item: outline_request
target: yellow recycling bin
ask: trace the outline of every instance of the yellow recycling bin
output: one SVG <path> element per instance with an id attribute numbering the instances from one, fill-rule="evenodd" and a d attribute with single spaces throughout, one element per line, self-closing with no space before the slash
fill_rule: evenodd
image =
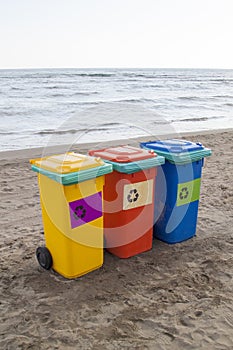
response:
<path id="1" fill-rule="evenodd" d="M 52 268 L 60 274 L 67 278 L 73 278 L 78 277 L 102 266 L 103 262 L 103 197 L 104 175 L 112 171 L 112 165 L 104 163 L 100 158 L 92 157 L 72 152 L 57 155 L 31 160 L 32 169 L 38 173 L 42 214 L 46 247 L 38 247 L 36 253 L 39 264 L 46 269 Z"/>

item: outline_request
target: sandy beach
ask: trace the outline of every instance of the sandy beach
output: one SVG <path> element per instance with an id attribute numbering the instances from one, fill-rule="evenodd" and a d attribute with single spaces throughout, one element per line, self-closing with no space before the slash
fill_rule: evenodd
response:
<path id="1" fill-rule="evenodd" d="M 180 244 L 170 245 L 154 239 L 152 250 L 129 259 L 121 260 L 105 251 L 105 262 L 102 268 L 74 280 L 65 279 L 53 271 L 45 271 L 38 264 L 35 257 L 35 251 L 37 247 L 44 244 L 37 177 L 30 169 L 29 159 L 40 155 L 38 150 L 28 150 L 24 152 L 5 152 L 0 155 L 0 189 L 1 199 L 0 208 L 1 224 L 0 247 L 0 349 L 21 349 L 108 349 L 150 349 L 154 350 L 171 349 L 217 349 L 221 350 L 233 348 L 233 208 L 233 189 L 232 185 L 233 169 L 232 155 L 233 151 L 233 130 L 221 132 L 211 132 L 185 136 L 190 140 L 202 142 L 205 146 L 212 149 L 213 155 L 206 160 L 203 173 L 197 232 L 196 237 Z"/>

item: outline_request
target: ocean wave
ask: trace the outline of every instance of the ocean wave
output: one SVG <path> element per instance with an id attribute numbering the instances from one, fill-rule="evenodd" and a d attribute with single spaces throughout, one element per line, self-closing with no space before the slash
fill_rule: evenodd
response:
<path id="1" fill-rule="evenodd" d="M 101 77 L 99 78 L 106 77 L 111 77 L 115 75 L 114 73 L 77 73 L 79 74 L 74 74 L 74 76 L 87 77 Z"/>
<path id="2" fill-rule="evenodd" d="M 233 99 L 233 95 L 226 95 L 222 94 L 224 95 L 214 95 L 213 98 L 228 98 Z"/>
<path id="3" fill-rule="evenodd" d="M 229 95 L 217 95 L 215 96 L 182 96 L 178 97 L 179 100 L 188 101 L 207 101 L 205 102 L 211 101 L 211 103 L 215 100 L 221 98 L 229 98 L 233 99 L 233 96 Z M 227 105 L 229 103 L 227 103 L 223 105 Z"/>
<path id="4" fill-rule="evenodd" d="M 20 130 L 19 132 L 8 131 L 4 132 L 5 131 L 0 131 L 0 135 L 8 135 L 21 134 Z"/>
<path id="5" fill-rule="evenodd" d="M 165 74 L 160 74 L 156 72 L 151 74 L 145 73 L 141 73 L 125 72 L 127 73 L 122 73 L 123 78 L 124 77 L 133 78 L 137 78 L 154 79 L 177 79 L 178 76 L 177 75 L 173 75 L 164 73 Z"/>
<path id="6" fill-rule="evenodd" d="M 55 78 L 53 77 L 59 78 L 63 77 L 65 78 L 69 77 L 73 78 L 78 77 L 84 77 L 105 78 L 111 77 L 116 75 L 116 73 L 111 72 L 105 72 L 107 73 L 102 72 L 98 73 L 92 72 L 66 72 L 68 73 L 56 71 L 47 74 L 43 74 L 42 75 L 40 71 L 36 71 L 38 72 L 24 73 L 14 76 L 21 80 L 24 79 L 39 79 L 37 80 L 47 79 L 49 80 Z M 12 79 L 13 76 L 1 76 L 0 78 L 3 79 Z"/>
<path id="7" fill-rule="evenodd" d="M 142 85 L 141 88 L 162 88 L 165 86 L 162 84 L 150 84 L 146 85 Z"/>
<path id="8" fill-rule="evenodd" d="M 97 128 L 93 127 L 89 127 L 77 129 L 69 129 L 65 130 L 53 129 L 48 129 L 35 132 L 33 133 L 36 135 L 62 135 L 69 134 L 84 133 L 96 131 L 104 131 L 114 129 L 114 128 L 112 127 L 117 126 L 119 127 L 119 123 L 110 123 L 106 124 L 100 124 Z"/>
<path id="9" fill-rule="evenodd" d="M 66 91 L 62 92 L 63 88 L 59 89 L 59 88 L 55 89 L 51 89 L 51 93 L 47 95 L 48 98 L 55 97 L 67 97 L 84 96 L 88 96 L 97 95 L 98 93 L 97 91 L 93 91 L 87 92 L 89 91 L 84 91 L 70 92 L 69 88 L 68 90 L 67 88 Z M 55 92 L 52 92 L 53 91 Z"/>
<path id="10" fill-rule="evenodd" d="M 175 119 L 171 120 L 172 123 L 179 122 L 193 122 L 206 121 L 214 119 L 221 119 L 224 117 L 222 116 L 210 116 L 208 117 L 195 117 L 179 119 Z"/>
<path id="11" fill-rule="evenodd" d="M 11 90 L 16 91 L 21 91 L 25 89 L 20 87 L 15 87 L 13 86 L 12 85 Z"/>
<path id="12" fill-rule="evenodd" d="M 107 78 L 112 77 L 116 75 L 115 73 L 83 73 L 79 72 L 81 73 L 63 73 L 56 75 L 57 78 L 57 76 L 61 77 L 65 77 L 65 78 L 69 77 L 73 78 L 78 77 L 84 77 L 105 78 L 105 77 Z"/>
<path id="13" fill-rule="evenodd" d="M 67 89 L 70 87 L 63 85 L 64 86 L 58 85 L 53 85 L 49 86 L 45 86 L 44 89 L 52 90 L 57 89 Z"/>
<path id="14" fill-rule="evenodd" d="M 23 74 L 16 77 L 22 81 L 23 79 L 27 80 L 31 80 L 31 79 L 35 80 L 40 81 L 44 79 L 48 79 L 49 82 L 50 80 L 50 79 L 54 78 L 54 75 L 50 74 L 49 75 L 45 74 L 40 74 L 38 71 L 37 73 L 33 73 Z"/>
<path id="15" fill-rule="evenodd" d="M 164 119 L 165 120 L 159 120 L 153 121 L 153 124 L 156 125 L 165 125 L 169 124 L 171 124 L 169 123 L 173 121 L 169 121 Z"/>
<path id="16" fill-rule="evenodd" d="M 194 118 L 190 118 L 178 119 L 174 119 L 170 121 L 172 122 L 195 122 L 202 121 L 206 121 L 210 118 L 206 117 L 195 117 Z"/>
<path id="17" fill-rule="evenodd" d="M 26 114 L 26 113 L 18 111 L 16 113 L 15 110 L 12 108 L 8 108 L 11 110 L 3 110 L 1 111 L 0 109 L 0 117 L 10 117 L 25 116 Z"/>
<path id="18" fill-rule="evenodd" d="M 48 96 L 49 97 L 65 97 L 67 96 L 63 93 L 54 93 Z"/>
<path id="19" fill-rule="evenodd" d="M 151 102 L 155 103 L 156 101 L 156 99 L 144 98 L 124 98 L 126 99 L 122 99 L 111 101 L 114 103 L 138 103 Z"/>
<path id="20" fill-rule="evenodd" d="M 178 99 L 183 100 L 187 100 L 194 101 L 199 100 L 204 98 L 200 98 L 199 96 L 181 96 L 179 97 L 178 98 Z"/>
<path id="21" fill-rule="evenodd" d="M 130 72 L 126 72 L 121 74 L 123 75 L 121 76 L 125 77 L 129 77 L 127 78 L 134 77 L 132 78 L 138 77 L 142 77 L 146 76 L 143 74 Z"/>
<path id="22" fill-rule="evenodd" d="M 226 84 L 231 83 L 233 82 L 233 79 L 217 78 L 218 79 L 214 78 L 216 79 L 209 79 L 209 81 L 213 82 L 228 83 Z"/>
<path id="23" fill-rule="evenodd" d="M 69 95 L 72 96 L 89 96 L 99 94 L 99 92 L 95 91 L 89 91 L 91 92 L 85 91 L 79 91 L 75 92 Z"/>
<path id="24" fill-rule="evenodd" d="M 80 130 L 75 129 L 63 130 L 57 130 L 49 129 L 47 130 L 46 130 L 34 132 L 35 135 L 42 135 L 40 136 L 47 135 L 59 135 L 70 134 L 74 134 L 80 131 Z"/>
<path id="25" fill-rule="evenodd" d="M 82 105 L 93 106 L 105 103 L 107 101 L 81 101 L 77 104 Z"/>
<path id="26" fill-rule="evenodd" d="M 55 85 L 51 86 L 45 86 L 44 89 L 49 90 L 61 90 L 70 91 L 71 89 L 68 85 Z M 79 91 L 69 94 L 70 96 L 75 95 L 91 95 L 98 94 L 98 92 L 96 91 Z M 74 89 L 72 86 L 72 91 Z"/>

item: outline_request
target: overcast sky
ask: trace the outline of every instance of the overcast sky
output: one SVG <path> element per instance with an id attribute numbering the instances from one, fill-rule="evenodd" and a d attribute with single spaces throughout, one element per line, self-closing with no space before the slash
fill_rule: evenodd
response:
<path id="1" fill-rule="evenodd" d="M 233 68 L 233 0 L 0 0 L 0 68 L 9 68 L 72 67 L 76 68 L 97 67 L 129 67 L 206 68 Z"/>

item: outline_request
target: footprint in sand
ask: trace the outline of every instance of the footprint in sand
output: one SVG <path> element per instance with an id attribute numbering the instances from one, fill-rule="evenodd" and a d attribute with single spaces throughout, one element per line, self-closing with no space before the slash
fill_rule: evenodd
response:
<path id="1" fill-rule="evenodd" d="M 8 187 L 4 187 L 2 190 L 3 193 L 9 193 L 13 192 L 13 189 Z"/>
<path id="2" fill-rule="evenodd" d="M 206 284 L 208 283 L 210 279 L 208 275 L 202 273 L 200 274 L 196 273 L 192 278 L 193 282 L 197 284 Z"/>
<path id="3" fill-rule="evenodd" d="M 35 207 L 36 204 L 34 203 L 28 203 L 27 206 L 30 207 Z"/>

